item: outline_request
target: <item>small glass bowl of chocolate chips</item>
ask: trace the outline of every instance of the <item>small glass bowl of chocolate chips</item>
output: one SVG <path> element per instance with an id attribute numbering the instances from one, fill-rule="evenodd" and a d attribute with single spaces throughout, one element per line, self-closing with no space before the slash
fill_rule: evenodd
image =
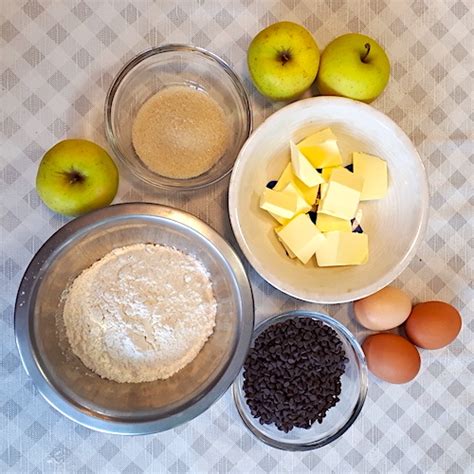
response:
<path id="1" fill-rule="evenodd" d="M 368 383 L 367 368 L 363 352 L 356 339 L 341 323 L 324 314 L 306 311 L 294 311 L 275 316 L 261 323 L 255 330 L 251 348 L 243 367 L 233 386 L 234 399 L 239 413 L 245 424 L 258 439 L 274 447 L 293 451 L 314 449 L 330 443 L 339 437 L 351 426 L 358 416 L 366 398 Z"/>

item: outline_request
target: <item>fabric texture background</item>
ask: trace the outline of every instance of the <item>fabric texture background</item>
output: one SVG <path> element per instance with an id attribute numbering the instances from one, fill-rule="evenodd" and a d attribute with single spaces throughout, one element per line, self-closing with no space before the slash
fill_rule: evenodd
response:
<path id="1" fill-rule="evenodd" d="M 474 449 L 472 438 L 474 405 L 473 318 L 473 101 L 473 0 L 398 1 L 380 0 L 310 0 L 172 1 L 132 0 L 102 1 L 2 0 L 0 6 L 0 140 L 0 472 L 130 473 L 153 472 L 185 473 L 218 472 L 267 473 L 305 472 L 426 474 L 431 473 L 463 473 L 472 469 Z M 446 349 L 422 353 L 422 371 L 416 380 L 404 386 L 389 385 L 371 378 L 368 398 L 362 413 L 350 430 L 332 445 L 313 452 L 289 453 L 269 448 L 252 437 L 240 421 L 229 391 L 208 411 L 190 423 L 163 434 L 131 438 L 96 433 L 75 424 L 57 413 L 43 400 L 24 371 L 15 346 L 13 327 L 14 298 L 23 272 L 40 245 L 68 220 L 49 211 L 40 201 L 34 189 L 37 166 L 45 150 L 65 137 L 85 137 L 106 146 L 103 128 L 103 105 L 107 89 L 122 64 L 145 48 L 172 42 L 191 43 L 210 49 L 228 61 L 243 78 L 252 101 L 256 126 L 282 105 L 268 102 L 253 89 L 244 63 L 249 40 L 266 25 L 284 19 L 300 22 L 313 32 L 321 48 L 338 35 L 357 30 L 381 41 L 391 59 L 392 75 L 385 93 L 372 104 L 395 120 L 412 139 L 425 164 L 430 183 L 431 207 L 426 239 L 410 265 L 396 282 L 417 300 L 439 299 L 455 304 L 465 319 L 460 337 Z M 146 200 L 183 208 L 208 222 L 235 245 L 226 213 L 228 179 L 195 193 L 182 195 L 151 190 L 133 179 L 124 169 L 117 202 Z M 255 295 L 257 321 L 283 311 L 304 307 L 325 312 L 345 323 L 361 341 L 366 333 L 354 322 L 350 305 L 323 306 L 298 302 L 267 285 L 247 264 Z"/>

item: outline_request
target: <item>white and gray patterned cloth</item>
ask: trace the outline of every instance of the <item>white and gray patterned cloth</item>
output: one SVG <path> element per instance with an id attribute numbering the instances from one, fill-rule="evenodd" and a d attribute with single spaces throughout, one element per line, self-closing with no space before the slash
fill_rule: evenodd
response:
<path id="1" fill-rule="evenodd" d="M 151 472 L 191 473 L 210 472 L 334 472 L 395 473 L 412 474 L 473 472 L 473 290 L 473 93 L 473 0 L 329 0 L 153 1 L 149 0 L 83 1 L 49 0 L 0 0 L 0 119 L 1 147 L 0 176 L 0 472 L 132 473 Z M 252 37 L 264 26 L 281 19 L 297 21 L 311 30 L 322 47 L 336 36 L 351 31 L 360 31 L 380 40 L 391 59 L 392 75 L 387 90 L 373 105 L 393 118 L 412 139 L 426 166 L 431 189 L 430 218 L 426 238 L 414 260 L 396 282 L 417 300 L 440 299 L 454 304 L 463 314 L 464 324 L 459 338 L 445 350 L 422 352 L 422 371 L 414 382 L 401 386 L 385 384 L 371 377 L 369 395 L 361 416 L 346 434 L 330 446 L 312 452 L 292 453 L 274 450 L 255 440 L 241 423 L 229 392 L 200 418 L 167 433 L 131 438 L 100 434 L 76 425 L 56 412 L 43 400 L 21 366 L 13 334 L 13 308 L 15 295 L 22 273 L 39 246 L 68 220 L 50 212 L 39 200 L 34 188 L 36 169 L 44 151 L 64 137 L 85 137 L 106 146 L 103 130 L 103 101 L 112 77 L 129 58 L 148 47 L 173 42 L 195 44 L 209 49 L 226 59 L 243 78 L 253 103 L 256 125 L 280 106 L 264 100 L 251 85 L 245 65 L 246 50 Z M 180 195 L 150 190 L 123 172 L 117 201 L 152 201 L 180 207 L 206 220 L 235 245 L 226 212 L 227 180 L 192 194 Z M 350 305 L 323 306 L 301 303 L 276 291 L 248 267 L 255 295 L 257 320 L 297 307 L 324 311 L 344 322 L 361 340 L 365 334 L 352 318 Z"/>

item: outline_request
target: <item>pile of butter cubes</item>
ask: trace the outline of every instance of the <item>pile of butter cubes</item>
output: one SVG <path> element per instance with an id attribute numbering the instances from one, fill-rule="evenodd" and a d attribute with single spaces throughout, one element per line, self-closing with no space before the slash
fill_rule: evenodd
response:
<path id="1" fill-rule="evenodd" d="M 387 162 L 377 157 L 361 152 L 352 152 L 352 165 L 344 167 L 336 137 L 330 128 L 326 128 L 304 139 L 297 144 L 290 141 L 291 159 L 274 185 L 266 187 L 261 197 L 260 207 L 270 213 L 278 224 L 274 231 L 289 257 L 296 258 L 305 264 L 315 255 L 317 263 L 320 267 L 365 264 L 368 260 L 368 237 L 366 233 L 353 231 L 353 224 L 361 201 L 380 199 L 384 197 L 388 188 Z M 311 217 L 311 213 L 316 216 L 315 224 Z"/>

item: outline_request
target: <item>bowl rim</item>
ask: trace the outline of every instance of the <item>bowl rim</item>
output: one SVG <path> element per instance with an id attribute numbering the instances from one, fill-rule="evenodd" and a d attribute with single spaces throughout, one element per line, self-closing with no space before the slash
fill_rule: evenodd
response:
<path id="1" fill-rule="evenodd" d="M 416 253 L 422 241 L 426 231 L 429 213 L 429 188 L 425 166 L 412 142 L 401 128 L 387 115 L 368 104 L 347 98 L 331 96 L 320 96 L 300 100 L 283 107 L 265 120 L 253 132 L 243 146 L 235 162 L 229 183 L 228 202 L 228 209 L 232 229 L 239 246 L 246 258 L 259 275 L 275 288 L 288 295 L 306 302 L 322 304 L 337 304 L 351 302 L 373 294 L 393 282 L 406 268 Z M 401 261 L 376 282 L 357 291 L 348 292 L 329 298 L 322 295 L 310 295 L 306 293 L 301 293 L 297 290 L 285 288 L 284 282 L 276 280 L 271 272 L 263 266 L 247 243 L 242 230 L 238 213 L 238 190 L 243 168 L 243 157 L 253 141 L 257 140 L 263 129 L 270 127 L 282 117 L 287 114 L 296 113 L 299 108 L 312 106 L 313 107 L 322 106 L 333 103 L 364 109 L 372 114 L 387 128 L 393 130 L 406 147 L 411 150 L 411 155 L 422 177 L 418 191 L 420 196 L 421 208 L 421 217 L 410 245 Z"/>
<path id="2" fill-rule="evenodd" d="M 107 92 L 104 105 L 104 124 L 106 139 L 114 154 L 127 169 L 138 179 L 158 189 L 188 191 L 200 189 L 216 183 L 231 173 L 238 155 L 238 153 L 231 167 L 221 175 L 205 183 L 191 185 L 185 183 L 189 180 L 174 180 L 174 185 L 172 178 L 168 183 L 164 183 L 153 180 L 129 166 L 128 160 L 121 151 L 115 136 L 112 125 L 112 109 L 116 93 L 125 78 L 138 64 L 147 59 L 160 53 L 181 51 L 191 53 L 198 53 L 208 59 L 217 63 L 229 77 L 238 94 L 245 112 L 247 125 L 245 135 L 247 140 L 253 129 L 253 116 L 251 103 L 247 92 L 241 80 L 228 63 L 216 54 L 204 48 L 190 44 L 171 43 L 156 47 L 151 47 L 137 54 L 124 64 L 114 78 Z"/>
<path id="3" fill-rule="evenodd" d="M 254 302 L 251 286 L 243 264 L 236 253 L 220 234 L 203 221 L 189 213 L 167 206 L 151 203 L 122 203 L 103 208 L 72 220 L 57 231 L 42 245 L 29 264 L 22 278 L 17 294 L 14 312 L 14 330 L 16 343 L 23 366 L 44 399 L 55 409 L 71 420 L 93 430 L 112 434 L 131 435 L 140 435 L 156 433 L 170 429 L 191 420 L 205 411 L 225 393 L 234 380 L 244 361 L 250 346 L 254 323 Z M 182 410 L 162 419 L 142 421 L 122 421 L 103 416 L 96 416 L 88 408 L 76 405 L 55 388 L 42 369 L 35 351 L 31 327 L 33 303 L 38 289 L 42 271 L 61 248 L 71 242 L 76 235 L 107 222 L 107 218 L 120 218 L 128 215 L 135 216 L 153 217 L 169 220 L 192 229 L 210 243 L 220 254 L 230 267 L 240 294 L 240 311 L 242 316 L 241 331 L 235 345 L 235 350 L 220 377 L 207 391 Z"/>
<path id="4" fill-rule="evenodd" d="M 234 382 L 232 388 L 233 400 L 239 414 L 244 424 L 255 437 L 269 446 L 282 450 L 291 451 L 305 451 L 320 448 L 331 443 L 337 439 L 349 429 L 358 417 L 361 411 L 366 399 L 368 391 L 368 369 L 364 353 L 358 341 L 345 325 L 328 315 L 320 312 L 300 309 L 277 314 L 266 319 L 257 324 L 252 338 L 251 347 L 253 346 L 256 339 L 262 332 L 272 325 L 291 319 L 308 317 L 316 320 L 321 321 L 342 334 L 355 353 L 360 376 L 359 395 L 351 414 L 345 424 L 337 431 L 324 439 L 312 442 L 303 443 L 290 443 L 277 440 L 267 435 L 261 430 L 257 429 L 249 420 L 248 412 L 244 407 L 245 399 L 241 404 L 240 389 L 240 378 L 243 368 L 241 369 Z"/>

